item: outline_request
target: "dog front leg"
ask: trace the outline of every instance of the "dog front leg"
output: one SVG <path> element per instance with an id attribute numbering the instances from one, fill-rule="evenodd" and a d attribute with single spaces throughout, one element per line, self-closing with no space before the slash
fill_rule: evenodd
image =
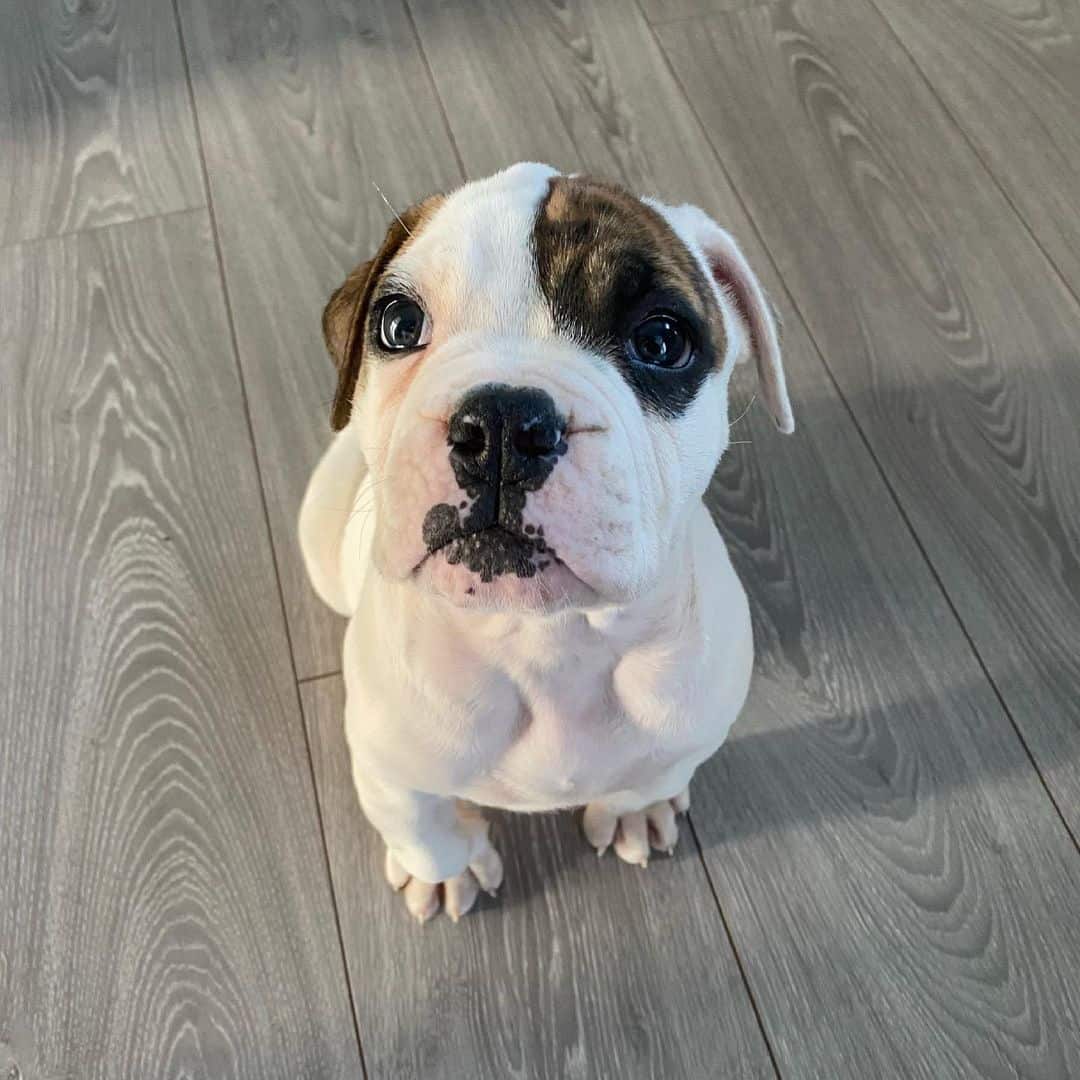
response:
<path id="1" fill-rule="evenodd" d="M 489 840 L 487 822 L 476 808 L 453 798 L 414 791 L 377 779 L 369 770 L 354 762 L 354 781 L 364 813 L 386 843 L 385 874 L 392 887 L 402 892 L 409 912 L 422 923 L 437 914 L 441 903 L 454 921 L 473 907 L 481 887 L 493 896 L 502 882 L 502 862 Z"/>

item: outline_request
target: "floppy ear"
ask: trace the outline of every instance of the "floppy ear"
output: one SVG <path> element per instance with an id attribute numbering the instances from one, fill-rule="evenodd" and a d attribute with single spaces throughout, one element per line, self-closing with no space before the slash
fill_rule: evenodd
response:
<path id="1" fill-rule="evenodd" d="M 789 434 L 794 431 L 794 420 L 783 368 L 777 317 L 759 282 L 732 236 L 709 219 L 710 227 L 701 241 L 701 246 L 715 281 L 734 302 L 749 331 L 749 346 L 755 358 L 760 394 L 778 429 Z"/>
<path id="2" fill-rule="evenodd" d="M 794 420 L 782 364 L 777 317 L 758 280 L 732 236 L 697 207 L 683 206 L 673 210 L 672 219 L 677 229 L 696 246 L 704 258 L 715 283 L 734 304 L 748 332 L 747 343 L 755 358 L 760 394 L 778 429 L 786 434 L 794 431 Z M 745 349 L 737 359 L 744 359 Z"/>
<path id="3" fill-rule="evenodd" d="M 363 350 L 363 336 L 372 293 L 383 270 L 411 233 L 410 217 L 414 223 L 420 219 L 415 206 L 392 222 L 380 248 L 374 257 L 353 270 L 329 299 L 322 314 L 322 326 L 325 343 L 337 369 L 338 381 L 331 409 L 331 426 L 336 432 L 346 426 L 351 415 L 352 401 L 360 372 Z"/>
<path id="4" fill-rule="evenodd" d="M 359 373 L 362 353 L 362 337 L 370 293 L 374 280 L 375 258 L 360 265 L 350 273 L 343 284 L 332 294 L 323 311 L 322 324 L 324 340 L 338 373 L 337 385 L 331 409 L 331 427 L 336 431 L 344 427 L 350 416 L 352 399 Z"/>

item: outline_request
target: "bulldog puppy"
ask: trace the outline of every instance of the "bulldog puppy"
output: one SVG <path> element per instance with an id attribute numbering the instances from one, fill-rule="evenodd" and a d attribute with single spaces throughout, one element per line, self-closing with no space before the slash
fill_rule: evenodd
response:
<path id="1" fill-rule="evenodd" d="M 300 512 L 300 539 L 311 582 L 323 601 L 350 620 L 344 639 L 345 722 L 359 802 L 386 843 L 385 874 L 421 923 L 444 907 L 455 920 L 503 878 L 480 806 L 530 812 L 584 806 L 584 834 L 593 846 L 645 867 L 652 849 L 671 851 L 695 768 L 720 746 L 746 699 L 754 649 L 747 600 L 701 496 L 729 440 L 727 388 L 734 363 L 754 354 L 762 399 L 782 432 L 794 429 L 774 319 L 761 287 L 732 238 L 699 209 L 638 198 L 611 184 L 529 163 L 404 210 L 372 259 L 355 269 L 327 303 L 322 326 L 338 375 L 330 422 L 338 433 L 313 474 Z"/>

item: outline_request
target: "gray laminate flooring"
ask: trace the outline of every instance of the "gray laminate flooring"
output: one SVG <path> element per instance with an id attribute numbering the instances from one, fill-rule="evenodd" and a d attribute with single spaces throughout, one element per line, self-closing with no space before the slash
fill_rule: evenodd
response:
<path id="1" fill-rule="evenodd" d="M 0 1071 L 3 1080 L 287 1078 L 806 1078 L 1080 1078 L 1080 2 L 1076 0 L 344 0 L 5 0 L 0 26 Z M 752 407 L 707 496 L 752 599 L 759 661 L 749 704 L 726 746 L 699 774 L 678 854 L 643 871 L 592 855 L 571 815 L 496 818 L 508 875 L 502 895 L 462 921 L 416 927 L 381 878 L 381 846 L 355 804 L 342 729 L 341 626 L 307 587 L 293 529 L 306 478 L 326 441 L 331 378 L 318 320 L 329 290 L 378 243 L 388 216 L 375 184 L 398 206 L 523 158 L 610 176 L 642 192 L 700 204 L 738 236 L 786 318 L 786 359 L 799 428 L 786 440 Z M 734 385 L 736 416 L 754 392 L 745 374 Z"/>

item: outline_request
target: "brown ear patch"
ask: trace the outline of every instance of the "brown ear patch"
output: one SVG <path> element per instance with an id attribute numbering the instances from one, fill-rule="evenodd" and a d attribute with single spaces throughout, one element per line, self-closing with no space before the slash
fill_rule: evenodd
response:
<path id="1" fill-rule="evenodd" d="M 363 354 L 364 331 L 371 299 L 377 284 L 390 262 L 417 234 L 434 214 L 445 199 L 443 195 L 434 195 L 409 207 L 392 221 L 380 247 L 374 256 L 354 269 L 339 288 L 332 294 L 323 311 L 322 322 L 324 341 L 338 371 L 338 381 L 331 409 L 331 426 L 336 431 L 342 429 L 350 418 L 353 398 L 360 374 Z"/>

